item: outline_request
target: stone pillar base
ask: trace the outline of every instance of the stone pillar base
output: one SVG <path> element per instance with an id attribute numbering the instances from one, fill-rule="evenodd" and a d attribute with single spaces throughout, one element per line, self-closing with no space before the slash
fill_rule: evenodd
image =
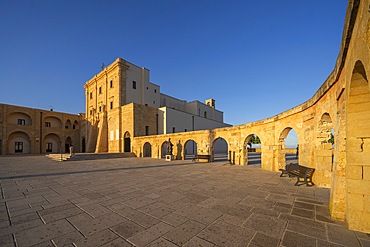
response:
<path id="1" fill-rule="evenodd" d="M 171 161 L 175 158 L 174 157 L 173 155 L 166 155 L 166 161 Z"/>

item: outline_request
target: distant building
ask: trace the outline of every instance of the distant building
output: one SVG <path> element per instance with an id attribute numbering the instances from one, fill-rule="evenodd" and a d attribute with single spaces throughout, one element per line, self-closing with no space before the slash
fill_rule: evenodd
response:
<path id="1" fill-rule="evenodd" d="M 57 112 L 50 110 L 43 110 L 4 104 L 0 104 L 0 154 L 23 154 L 62 153 L 69 152 L 69 147 L 73 146 L 74 152 L 131 152 L 131 138 L 141 136 L 174 133 L 217 128 L 231 126 L 223 122 L 223 113 L 215 108 L 215 99 L 210 99 L 203 103 L 196 101 L 188 102 L 160 93 L 160 87 L 150 82 L 148 69 L 139 67 L 120 58 L 97 74 L 84 85 L 86 96 L 86 114 L 72 114 Z"/>
<path id="2" fill-rule="evenodd" d="M 73 146 L 75 152 L 85 152 L 85 138 L 79 134 L 84 124 L 84 113 L 79 115 L 57 112 L 50 110 L 43 110 L 3 104 L 0 104 L 0 154 L 31 154 L 54 153 L 61 153 L 69 152 L 69 148 Z"/>
<path id="3" fill-rule="evenodd" d="M 217 128 L 231 126 L 223 122 L 223 113 L 215 108 L 215 100 L 211 99 L 207 100 L 205 104 L 198 101 L 189 102 L 182 100 L 160 93 L 160 86 L 150 82 L 149 69 L 139 67 L 118 57 L 111 65 L 109 65 L 84 84 L 86 95 L 86 114 L 87 126 L 86 133 L 82 133 L 87 137 L 87 152 L 131 152 L 131 146 L 130 142 L 132 137 L 149 135 L 164 134 Z"/>

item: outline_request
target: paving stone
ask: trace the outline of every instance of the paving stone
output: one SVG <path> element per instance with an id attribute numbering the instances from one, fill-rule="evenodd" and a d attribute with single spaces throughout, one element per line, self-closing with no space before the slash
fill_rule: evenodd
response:
<path id="1" fill-rule="evenodd" d="M 45 224 L 40 226 L 24 230 L 18 233 L 16 233 L 16 237 L 18 245 L 21 246 L 29 246 L 47 241 L 48 240 L 59 236 L 64 235 L 67 233 L 74 232 L 75 230 L 71 224 L 65 220 L 61 220 L 49 224 Z"/>
<path id="2" fill-rule="evenodd" d="M 317 239 L 316 243 L 316 247 L 344 247 L 343 245 L 339 245 L 337 244 L 331 243 L 325 240 Z"/>
<path id="3" fill-rule="evenodd" d="M 253 244 L 257 246 L 268 247 L 272 247 L 279 246 L 280 240 L 280 238 L 273 237 L 268 235 L 257 232 L 253 238 L 251 242 Z"/>
<path id="4" fill-rule="evenodd" d="M 297 208 L 293 208 L 291 212 L 292 215 L 294 215 L 310 219 L 314 219 L 315 215 L 314 211 L 308 210 Z"/>
<path id="5" fill-rule="evenodd" d="M 365 247 L 370 247 L 370 240 L 359 239 L 359 241 L 360 241 L 362 246 Z"/>
<path id="6" fill-rule="evenodd" d="M 175 213 L 171 213 L 161 218 L 162 221 L 168 224 L 176 227 L 188 221 L 188 220 L 189 219 L 184 216 L 179 215 Z"/>
<path id="7" fill-rule="evenodd" d="M 252 214 L 248 219 L 242 226 L 248 228 L 252 229 L 259 232 L 263 233 L 267 235 L 280 238 L 283 234 L 287 224 L 287 222 L 283 220 L 277 219 L 279 218 L 264 215 L 256 214 Z"/>
<path id="8" fill-rule="evenodd" d="M 40 214 L 43 220 L 47 223 L 48 223 L 62 219 L 63 219 L 76 215 L 80 214 L 83 212 L 80 208 L 74 207 L 75 208 L 71 208 L 55 212 L 56 213 L 51 213 L 44 215 L 43 215 L 41 211 Z"/>
<path id="9" fill-rule="evenodd" d="M 229 224 L 223 221 L 217 221 L 208 227 L 196 236 L 200 238 L 219 246 L 246 246 L 248 242 L 252 239 L 255 234 L 254 230 L 244 228 Z"/>
<path id="10" fill-rule="evenodd" d="M 205 225 L 195 221 L 190 220 L 180 225 L 174 229 L 164 235 L 165 238 L 178 245 L 182 245 L 189 241 L 191 239 L 203 229 L 207 226 Z"/>
<path id="11" fill-rule="evenodd" d="M 147 245 L 147 247 L 157 247 L 155 246 L 160 247 L 177 247 L 179 246 L 171 242 L 170 241 L 163 238 L 160 238 Z"/>
<path id="12" fill-rule="evenodd" d="M 110 228 L 113 231 L 120 236 L 127 239 L 128 238 L 140 232 L 145 230 L 145 228 L 129 220 L 125 219 L 124 218 L 123 222 Z"/>
<path id="13" fill-rule="evenodd" d="M 127 239 L 131 242 L 137 246 L 144 246 L 154 241 L 173 229 L 173 227 L 169 225 L 162 222 L 159 223 L 145 230 L 140 232 L 129 238 Z"/>
<path id="14" fill-rule="evenodd" d="M 0 233 L 0 246 L 13 245 L 14 245 L 14 242 L 12 234 L 8 233 L 9 234 L 4 234 L 4 235 Z M 1 233 L 1 228 L 0 231 Z"/>
<path id="15" fill-rule="evenodd" d="M 316 200 L 312 199 L 303 198 L 297 197 L 296 200 L 297 201 L 309 203 L 319 205 L 323 205 L 325 204 L 321 201 Z"/>
<path id="16" fill-rule="evenodd" d="M 309 235 L 316 238 L 320 239 L 327 240 L 327 231 L 325 225 L 315 224 L 305 224 L 305 222 L 299 221 L 290 221 L 289 220 L 287 229 L 293 232 L 297 232 L 302 234 Z"/>
<path id="17" fill-rule="evenodd" d="M 187 247 L 212 247 L 216 246 L 214 244 L 202 239 L 198 237 L 195 237 L 190 240 L 184 245 L 182 246 Z"/>
<path id="18" fill-rule="evenodd" d="M 149 212 L 148 213 L 148 214 L 157 218 L 162 218 L 162 217 L 167 215 L 175 211 L 176 210 L 166 207 L 160 207 L 162 208 L 158 208 L 153 210 Z"/>
<path id="19" fill-rule="evenodd" d="M 359 242 L 356 235 L 353 231 L 351 231 L 344 227 L 330 224 L 327 224 L 328 238 L 329 241 L 335 243 L 353 247 L 360 246 Z"/>
<path id="20" fill-rule="evenodd" d="M 167 204 L 161 201 L 157 202 L 155 202 L 155 203 L 144 206 L 138 209 L 137 210 L 144 213 L 147 213 L 156 209 L 161 208 L 167 206 Z"/>
<path id="21" fill-rule="evenodd" d="M 101 245 L 101 247 L 130 247 L 134 246 L 125 240 L 121 238 L 117 238 L 105 244 Z"/>
<path id="22" fill-rule="evenodd" d="M 123 205 L 119 208 L 115 209 L 115 212 L 127 218 L 144 227 L 144 228 L 148 228 L 157 224 L 160 222 L 159 220 L 155 218 L 124 205 Z"/>
<path id="23" fill-rule="evenodd" d="M 77 241 L 75 244 L 76 246 L 81 247 L 85 247 L 83 246 L 90 247 L 96 247 L 101 246 L 110 242 L 120 237 L 118 237 L 118 236 L 108 229 L 106 229 L 101 231 L 100 231 L 82 240 Z"/>
<path id="24" fill-rule="evenodd" d="M 274 194 L 269 194 L 266 198 L 266 200 L 274 202 L 279 203 L 285 204 L 292 205 L 294 201 L 294 197 L 286 195 L 284 195 L 278 194 L 280 195 Z"/>
<path id="25" fill-rule="evenodd" d="M 137 197 L 126 201 L 124 201 L 124 204 L 131 207 L 135 209 L 143 207 L 147 205 L 153 204 L 157 201 L 150 198 L 144 197 Z"/>
<path id="26" fill-rule="evenodd" d="M 302 209 L 314 211 L 315 209 L 315 205 L 313 204 L 302 202 L 296 201 L 295 203 L 294 201 L 293 207 L 296 208 L 300 208 Z"/>
<path id="27" fill-rule="evenodd" d="M 217 221 L 223 221 L 227 223 L 232 224 L 236 226 L 242 226 L 242 225 L 245 221 L 247 219 L 243 218 L 239 218 L 241 217 L 225 214 L 224 214 L 219 218 L 218 217 Z"/>
<path id="28" fill-rule="evenodd" d="M 187 204 L 186 206 L 182 207 L 179 209 L 173 212 L 179 215 L 185 216 L 185 217 L 189 215 L 198 210 L 202 209 L 201 207 L 197 206 L 194 204 Z"/>
<path id="29" fill-rule="evenodd" d="M 81 231 L 84 235 L 86 237 L 97 233 L 103 230 L 119 224 L 126 220 L 125 219 L 125 218 L 115 213 L 110 213 L 106 214 L 90 220 L 76 223 L 73 223 L 75 227 Z"/>
<path id="30" fill-rule="evenodd" d="M 11 223 L 15 225 L 26 222 L 37 219 L 40 219 L 39 215 L 35 212 L 30 212 L 30 213 L 19 215 L 20 216 L 11 217 Z"/>
<path id="31" fill-rule="evenodd" d="M 97 217 L 111 212 L 109 209 L 99 204 L 90 204 L 92 205 L 87 205 L 80 208 L 83 210 L 93 217 Z"/>
<path id="32" fill-rule="evenodd" d="M 53 238 L 54 243 L 58 246 L 72 246 L 73 243 L 84 241 L 85 237 L 78 231 L 73 231 L 73 232 Z"/>
<path id="33" fill-rule="evenodd" d="M 220 217 L 221 217 L 223 213 L 217 210 L 204 208 L 201 208 L 201 209 L 194 212 L 190 215 L 187 217 L 190 219 L 206 225 L 210 224 Z"/>
<path id="34" fill-rule="evenodd" d="M 282 241 L 282 245 L 285 246 L 289 247 L 290 246 L 309 247 L 315 247 L 316 245 L 316 241 L 314 238 L 304 235 L 294 232 L 290 231 L 286 231 Z"/>
<path id="35" fill-rule="evenodd" d="M 278 217 L 278 215 L 280 214 L 275 211 L 267 209 L 259 208 L 256 207 L 254 208 L 250 211 L 251 213 L 260 214 L 266 215 L 274 217 Z"/>
<path id="36" fill-rule="evenodd" d="M 209 198 L 197 204 L 197 206 L 207 208 L 211 208 L 216 205 L 222 200 L 217 198 L 212 197 L 210 198 Z"/>

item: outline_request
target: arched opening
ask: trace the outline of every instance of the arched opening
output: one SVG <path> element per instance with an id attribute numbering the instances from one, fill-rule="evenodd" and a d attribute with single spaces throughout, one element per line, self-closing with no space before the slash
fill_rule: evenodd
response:
<path id="1" fill-rule="evenodd" d="M 125 132 L 124 137 L 124 152 L 131 152 L 131 141 L 130 134 L 127 130 L 127 132 Z"/>
<path id="2" fill-rule="evenodd" d="M 55 128 L 62 128 L 62 122 L 59 118 L 52 116 L 47 116 L 49 117 L 45 117 L 44 122 L 44 126 L 50 128 L 48 127 Z"/>
<path id="3" fill-rule="evenodd" d="M 46 153 L 60 153 L 62 152 L 61 147 L 61 140 L 59 136 L 55 134 L 52 133 L 45 136 L 44 140 L 44 144 L 43 146 Z"/>
<path id="4" fill-rule="evenodd" d="M 194 157 L 197 153 L 197 143 L 193 140 L 187 140 L 184 145 L 184 152 L 183 156 L 185 160 L 188 159 L 193 159 Z"/>
<path id="5" fill-rule="evenodd" d="M 84 153 L 86 152 L 86 142 L 85 137 L 82 137 L 81 144 L 81 152 Z"/>
<path id="6" fill-rule="evenodd" d="M 228 161 L 228 159 L 231 163 L 235 163 L 232 161 L 235 161 L 235 152 L 231 152 L 231 150 L 228 154 L 228 144 L 224 138 L 220 137 L 219 137 L 215 139 L 212 144 L 212 149 L 211 149 L 213 161 Z"/>
<path id="7" fill-rule="evenodd" d="M 161 148 L 161 158 L 165 158 L 168 153 L 168 142 L 166 141 L 162 143 Z"/>
<path id="8" fill-rule="evenodd" d="M 72 146 L 72 142 L 71 137 L 67 137 L 66 141 L 65 142 L 65 153 L 69 153 L 70 151 L 70 147 Z"/>
<path id="9" fill-rule="evenodd" d="M 7 122 L 8 124 L 21 125 L 31 126 L 32 125 L 32 121 L 31 117 L 27 114 L 22 112 L 12 112 L 14 113 L 10 113 L 7 119 Z"/>
<path id="10" fill-rule="evenodd" d="M 8 143 L 7 147 L 8 151 L 7 153 L 12 154 L 27 154 L 31 153 L 31 141 L 29 136 L 27 133 L 19 131 L 18 131 L 10 134 L 8 138 Z"/>
<path id="11" fill-rule="evenodd" d="M 148 142 L 146 142 L 143 147 L 143 157 L 152 157 L 152 147 L 150 143 Z"/>
<path id="12" fill-rule="evenodd" d="M 278 160 L 279 167 L 277 168 L 281 168 L 285 169 L 286 165 L 291 163 L 296 164 L 298 164 L 299 158 L 299 154 L 300 150 L 298 137 L 294 129 L 290 127 L 286 127 L 281 133 L 279 139 L 279 143 L 280 147 L 279 151 Z"/>
<path id="13" fill-rule="evenodd" d="M 331 183 L 331 175 L 333 170 L 334 156 L 333 147 L 334 149 L 334 132 L 332 120 L 330 114 L 326 112 L 322 115 L 318 124 L 318 130 L 316 138 L 315 166 L 316 166 L 315 176 L 319 178 L 317 183 L 321 186 L 329 188 Z"/>
<path id="14" fill-rule="evenodd" d="M 73 123 L 73 124 L 72 128 L 75 129 L 79 129 L 78 121 L 76 119 Z"/>
<path id="15" fill-rule="evenodd" d="M 368 212 L 366 206 L 359 207 L 358 205 L 366 205 L 370 193 L 365 188 L 368 184 L 366 172 L 366 168 L 370 166 L 370 96 L 369 83 L 367 78 L 366 71 L 361 61 L 357 61 L 354 68 L 350 84 L 348 102 L 346 143 L 347 165 L 346 169 L 347 193 L 347 209 L 353 209 L 351 210 L 347 210 L 347 214 L 346 218 L 349 225 L 358 225 L 369 226 L 368 218 L 363 216 Z"/>
<path id="16" fill-rule="evenodd" d="M 262 147 L 260 138 L 255 134 L 252 134 L 248 135 L 244 142 L 243 149 L 244 151 L 243 156 L 244 154 L 244 160 L 243 164 L 246 165 L 252 165 L 255 167 L 261 167 L 262 161 L 261 159 Z"/>
<path id="17" fill-rule="evenodd" d="M 67 129 L 71 129 L 72 128 L 72 124 L 70 120 L 68 119 L 65 124 L 65 128 Z"/>

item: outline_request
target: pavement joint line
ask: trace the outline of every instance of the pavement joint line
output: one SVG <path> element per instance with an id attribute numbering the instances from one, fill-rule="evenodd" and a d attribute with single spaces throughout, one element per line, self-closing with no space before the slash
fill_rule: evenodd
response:
<path id="1" fill-rule="evenodd" d="M 58 247 L 56 243 L 55 243 L 53 239 L 50 240 L 54 247 Z"/>
<path id="2" fill-rule="evenodd" d="M 40 219 L 43 223 L 44 224 L 46 224 L 45 220 L 43 218 L 37 210 L 36 212 Z"/>
<path id="3" fill-rule="evenodd" d="M 65 218 L 66 221 L 71 225 L 72 225 L 72 227 L 76 229 L 84 238 L 87 238 L 87 236 L 86 236 L 82 233 L 80 229 L 79 229 L 73 224 L 67 219 L 69 218 Z"/>
<path id="4" fill-rule="evenodd" d="M 195 163 L 186 163 L 184 164 L 165 164 L 161 165 L 145 166 L 122 167 L 118 168 L 98 169 L 94 170 L 85 170 L 79 171 L 61 172 L 54 173 L 36 174 L 26 174 L 20 175 L 8 176 L 0 177 L 0 179 L 5 179 L 3 180 L 9 179 L 30 178 L 34 177 L 55 176 L 65 175 L 78 174 L 84 173 L 105 172 L 111 171 L 128 170 L 144 169 L 155 168 L 169 167 L 178 166 L 186 166 L 195 165 Z"/>
<path id="5" fill-rule="evenodd" d="M 12 233 L 13 242 L 15 247 L 17 247 L 18 246 L 15 235 L 16 234 Z"/>
<path id="6" fill-rule="evenodd" d="M 5 204 L 5 205 L 8 218 L 9 226 L 12 226 L 11 215 L 6 201 Z"/>

